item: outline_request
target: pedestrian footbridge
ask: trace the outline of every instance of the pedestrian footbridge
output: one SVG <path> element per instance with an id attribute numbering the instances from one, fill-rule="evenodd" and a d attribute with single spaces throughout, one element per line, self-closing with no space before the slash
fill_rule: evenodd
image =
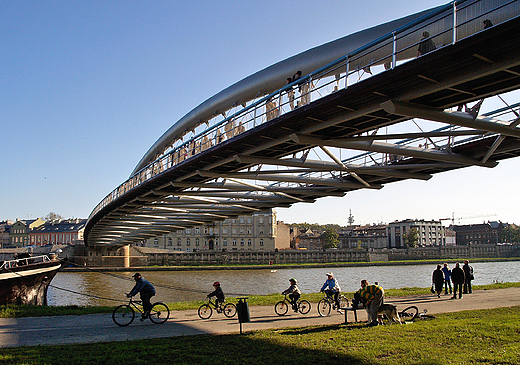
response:
<path id="1" fill-rule="evenodd" d="M 503 95 L 520 89 L 520 2 L 503 0 L 465 0 L 451 3 L 362 31 L 306 51 L 249 76 L 203 102 L 178 121 L 160 137 L 139 162 L 129 178 L 107 195 L 92 211 L 85 230 L 85 241 L 88 246 L 122 246 L 179 230 L 276 207 L 287 207 L 300 202 L 311 203 L 324 196 L 341 196 L 359 189 L 380 189 L 389 183 L 410 179 L 428 180 L 436 173 L 472 166 L 492 169 L 501 160 L 520 156 L 519 103 L 506 103 Z M 486 104 L 492 99 L 500 101 L 500 107 L 484 112 Z M 418 51 L 426 41 L 436 47 L 421 55 Z M 292 77 L 301 70 L 301 77 Z"/>

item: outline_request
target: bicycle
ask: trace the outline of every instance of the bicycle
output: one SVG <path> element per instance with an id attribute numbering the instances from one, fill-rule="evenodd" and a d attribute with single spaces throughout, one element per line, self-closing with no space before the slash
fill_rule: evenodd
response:
<path id="1" fill-rule="evenodd" d="M 136 311 L 144 315 L 144 311 L 142 308 L 142 301 L 132 300 L 134 299 L 130 298 L 129 303 L 120 305 L 115 308 L 112 314 L 112 318 L 116 325 L 123 327 L 127 326 L 131 324 L 135 318 Z M 169 309 L 166 304 L 160 302 L 152 303 L 152 307 L 147 317 L 155 324 L 163 324 L 168 320 L 170 313 Z"/>
<path id="2" fill-rule="evenodd" d="M 223 304 L 221 303 L 217 306 L 215 302 L 211 301 L 211 299 L 209 299 L 208 303 L 201 305 L 198 309 L 198 314 L 201 319 L 209 319 L 212 315 L 214 308 L 217 313 L 223 313 L 227 318 L 231 318 L 235 316 L 237 312 L 237 308 L 233 303 L 229 303 Z"/>
<path id="3" fill-rule="evenodd" d="M 336 304 L 334 298 L 328 294 L 324 290 L 324 298 L 319 301 L 317 308 L 319 315 L 323 317 L 330 315 L 331 309 L 336 309 Z M 339 304 L 338 312 L 343 308 L 348 307 L 349 303 L 348 299 L 341 293 L 338 298 Z"/>
<path id="4" fill-rule="evenodd" d="M 413 321 L 418 317 L 419 313 L 418 307 L 416 306 L 410 306 L 401 311 L 398 311 L 399 317 L 405 321 L 405 322 L 409 322 Z"/>
<path id="5" fill-rule="evenodd" d="M 284 299 L 276 303 L 274 307 L 275 313 L 281 316 L 285 315 L 288 311 L 289 307 L 293 308 L 292 307 L 292 302 L 287 298 L 287 294 L 285 294 Z M 308 314 L 311 309 L 311 305 L 309 301 L 305 300 L 299 300 L 296 302 L 297 306 L 297 311 L 301 313 L 302 314 Z"/>

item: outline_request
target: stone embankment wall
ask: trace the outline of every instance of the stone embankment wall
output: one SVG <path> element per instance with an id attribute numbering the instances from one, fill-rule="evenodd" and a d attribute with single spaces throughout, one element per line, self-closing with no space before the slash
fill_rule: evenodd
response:
<path id="1" fill-rule="evenodd" d="M 515 245 L 485 245 L 429 247 L 402 249 L 334 249 L 322 251 L 314 250 L 281 250 L 277 252 L 254 251 L 202 252 L 182 252 L 162 250 L 153 250 L 132 246 L 127 259 L 131 267 L 156 266 L 234 265 L 241 264 L 247 265 L 292 264 L 306 263 L 361 262 L 412 260 L 443 260 L 483 258 L 499 258 L 520 257 L 520 244 Z M 75 266 L 104 267 L 124 267 L 125 257 L 121 250 L 114 250 L 110 252 L 91 252 L 87 250 L 83 253 L 76 247 L 76 255 L 69 255 L 70 261 Z"/>
<path id="2" fill-rule="evenodd" d="M 319 251 L 305 250 L 284 250 L 277 252 L 237 251 L 227 252 L 203 252 L 181 253 L 177 252 L 161 253 L 147 253 L 148 265 L 174 265 L 229 264 L 276 264 L 309 263 L 350 262 L 362 262 L 431 259 L 438 260 L 452 259 L 497 258 L 520 257 L 520 245 L 510 246 L 481 245 L 477 246 L 440 247 L 428 248 L 367 250 L 353 249 Z"/>

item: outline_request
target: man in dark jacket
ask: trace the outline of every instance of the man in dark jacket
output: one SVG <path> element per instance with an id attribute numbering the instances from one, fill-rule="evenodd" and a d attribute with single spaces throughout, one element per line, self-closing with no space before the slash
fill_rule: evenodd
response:
<path id="1" fill-rule="evenodd" d="M 450 299 L 456 299 L 457 290 L 459 290 L 459 299 L 463 298 L 462 297 L 462 288 L 465 281 L 465 275 L 463 269 L 461 268 L 459 263 L 456 263 L 456 265 L 454 269 L 453 269 L 451 273 L 451 277 L 453 284 L 453 297 Z"/>
<path id="2" fill-rule="evenodd" d="M 139 273 L 134 273 L 133 277 L 136 283 L 132 290 L 127 295 L 127 297 L 131 297 L 140 292 L 140 297 L 143 303 L 144 314 L 142 314 L 141 321 L 143 321 L 147 318 L 152 307 L 150 300 L 156 293 L 156 291 L 152 284 L 141 276 Z"/>
<path id="3" fill-rule="evenodd" d="M 463 289 L 463 293 L 466 294 L 471 294 L 472 292 L 472 286 L 471 282 L 474 278 L 473 273 L 473 268 L 469 265 L 469 261 L 465 259 L 465 262 L 462 268 L 465 274 L 465 279 Z"/>
<path id="4" fill-rule="evenodd" d="M 436 292 L 438 298 L 440 298 L 440 293 L 442 292 L 444 283 L 444 274 L 442 270 L 441 269 L 441 265 L 437 265 L 437 269 L 433 272 L 432 277 L 432 282 L 434 287 L 434 291 Z"/>

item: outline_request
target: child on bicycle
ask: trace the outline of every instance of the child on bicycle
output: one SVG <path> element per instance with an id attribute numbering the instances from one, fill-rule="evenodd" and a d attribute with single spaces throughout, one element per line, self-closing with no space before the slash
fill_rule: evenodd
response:
<path id="1" fill-rule="evenodd" d="M 282 292 L 282 294 L 289 294 L 289 298 L 291 302 L 293 310 L 296 312 L 298 311 L 297 301 L 300 299 L 301 293 L 300 289 L 298 288 L 296 279 L 292 278 L 290 280 L 289 278 L 290 285 L 291 284 L 289 288 Z"/>
<path id="2" fill-rule="evenodd" d="M 213 285 L 214 289 L 214 291 L 206 296 L 211 299 L 214 295 L 216 297 L 215 302 L 215 306 L 218 312 L 220 309 L 220 305 L 224 303 L 225 299 L 225 296 L 220 284 L 217 280 Z"/>

